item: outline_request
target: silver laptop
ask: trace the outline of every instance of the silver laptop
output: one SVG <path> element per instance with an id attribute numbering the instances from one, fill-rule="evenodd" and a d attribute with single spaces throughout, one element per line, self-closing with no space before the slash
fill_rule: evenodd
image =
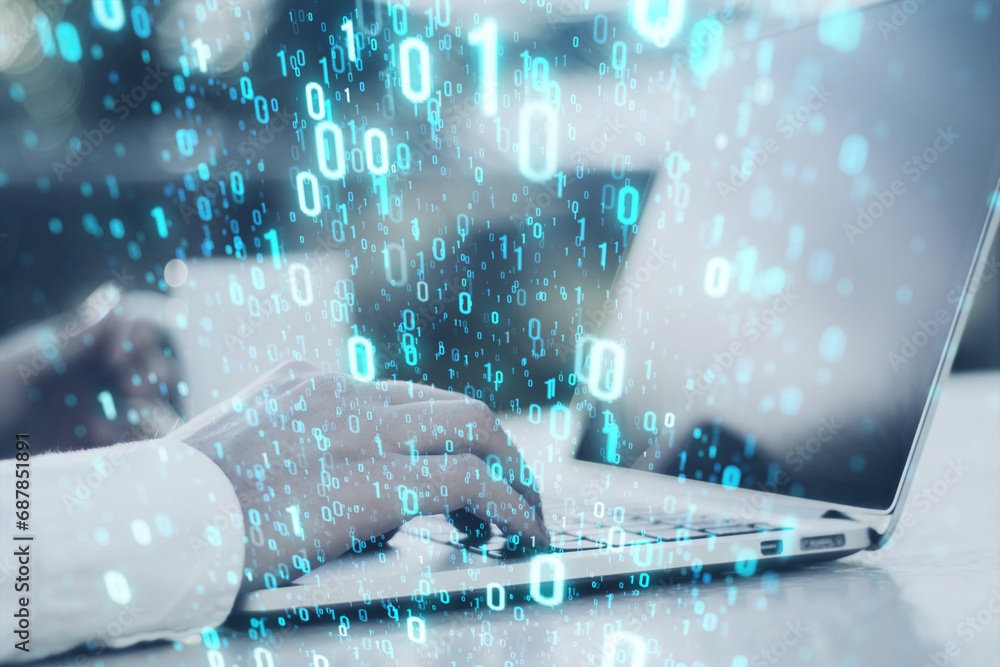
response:
<path id="1" fill-rule="evenodd" d="M 531 468 L 520 471 L 539 488 L 552 538 L 551 550 L 524 554 L 493 528 L 470 535 L 446 517 L 421 517 L 408 523 L 383 549 L 348 552 L 286 586 L 243 596 L 236 609 L 251 613 L 420 599 L 478 596 L 499 610 L 517 593 L 549 606 L 613 581 L 641 589 L 662 573 L 696 581 L 751 576 L 768 569 L 880 548 L 897 522 L 943 378 L 951 365 L 977 276 L 998 225 L 997 194 L 1000 175 L 1000 119 L 997 114 L 998 39 L 977 21 L 972 2 L 926 3 L 896 31 L 892 5 L 878 5 L 820 22 L 727 41 L 732 57 L 707 74 L 709 84 L 652 92 L 636 106 L 648 110 L 649 118 L 625 117 L 616 150 L 633 153 L 637 171 L 614 181 L 600 213 L 620 225 L 621 257 L 613 284 L 582 299 L 571 322 L 577 335 L 548 337 L 543 345 L 572 357 L 575 392 L 570 402 L 533 403 L 504 421 Z M 293 316 L 255 321 L 250 332 L 277 362 L 301 349 L 329 349 L 334 368 L 347 339 L 316 329 L 306 307 Z M 265 362 L 241 360 L 238 345 L 225 354 L 229 368 L 246 368 L 246 377 L 215 378 L 199 408 L 236 390 Z M 224 290 L 228 268 L 217 264 L 191 268 L 199 292 L 216 279 Z M 194 349 L 189 365 L 208 370 L 218 365 L 219 340 Z M 264 269 L 260 280 L 290 288 L 298 268 Z M 188 321 L 196 322 L 201 308 L 218 322 L 220 303 L 190 299 Z M 329 307 L 338 278 L 332 275 L 308 300 Z M 630 145 L 642 133 L 647 149 Z"/>

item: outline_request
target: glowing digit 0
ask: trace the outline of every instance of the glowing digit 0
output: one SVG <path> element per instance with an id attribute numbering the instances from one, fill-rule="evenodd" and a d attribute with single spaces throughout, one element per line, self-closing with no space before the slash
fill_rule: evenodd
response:
<path id="1" fill-rule="evenodd" d="M 410 37 L 401 43 L 399 49 L 399 58 L 401 73 L 401 83 L 404 96 L 414 103 L 423 103 L 430 97 L 431 90 L 430 73 L 430 58 L 428 48 L 423 41 L 415 37 Z M 413 77 L 411 63 L 411 56 L 413 51 L 417 51 L 420 82 L 419 90 L 413 87 Z"/>

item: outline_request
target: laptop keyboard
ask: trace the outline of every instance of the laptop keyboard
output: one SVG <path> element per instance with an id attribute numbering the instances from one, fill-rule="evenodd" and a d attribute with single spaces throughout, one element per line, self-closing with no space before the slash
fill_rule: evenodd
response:
<path id="1" fill-rule="evenodd" d="M 682 542 L 699 539 L 787 530 L 789 526 L 780 526 L 759 522 L 743 522 L 728 516 L 703 514 L 689 516 L 665 517 L 654 519 L 628 515 L 620 522 L 607 517 L 599 519 L 588 515 L 576 515 L 561 522 L 563 527 L 549 529 L 551 545 L 547 552 L 563 553 L 611 548 L 624 548 L 636 545 L 664 542 Z M 486 539 L 467 537 L 452 542 L 444 535 L 430 537 L 435 541 L 493 559 L 507 559 L 524 557 L 525 551 L 512 543 L 494 527 L 491 536 Z M 533 549 L 531 554 L 546 550 Z"/>

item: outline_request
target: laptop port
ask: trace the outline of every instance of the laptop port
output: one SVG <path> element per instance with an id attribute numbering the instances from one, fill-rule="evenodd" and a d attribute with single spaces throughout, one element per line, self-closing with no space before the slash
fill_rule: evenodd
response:
<path id="1" fill-rule="evenodd" d="M 761 554 L 764 556 L 772 556 L 781 554 L 783 549 L 783 545 L 781 540 L 771 540 L 767 541 L 762 541 L 760 547 Z"/>
<path id="2" fill-rule="evenodd" d="M 845 546 L 845 538 L 844 534 L 836 534 L 830 535 L 814 537 L 802 538 L 800 544 L 802 551 L 837 548 Z"/>

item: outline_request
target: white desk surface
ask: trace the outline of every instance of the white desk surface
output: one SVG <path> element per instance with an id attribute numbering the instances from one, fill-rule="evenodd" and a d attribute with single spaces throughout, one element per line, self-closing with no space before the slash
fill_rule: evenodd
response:
<path id="1" fill-rule="evenodd" d="M 640 637 L 652 651 L 645 656 L 645 666 L 807 665 L 844 667 L 953 664 L 986 667 L 1000 666 L 1000 387 L 1000 372 L 953 376 L 947 384 L 907 506 L 915 519 L 891 550 L 861 553 L 843 560 L 739 580 L 730 586 L 721 581 L 702 586 L 653 584 L 639 596 L 606 589 L 552 608 L 530 603 L 509 603 L 504 611 L 474 610 L 454 605 L 445 612 L 425 611 L 427 641 L 418 645 L 408 638 L 406 624 L 373 617 L 367 624 L 354 620 L 345 638 L 336 623 L 325 621 L 280 628 L 272 618 L 267 626 L 278 631 L 267 640 L 249 638 L 246 620 L 219 629 L 226 665 L 372 665 L 506 665 L 514 653 L 527 665 L 638 665 L 626 649 L 617 654 L 618 661 L 605 662 L 603 653 L 609 633 L 621 631 Z M 189 643 L 157 643 L 96 656 L 70 654 L 49 664 L 174 665 L 211 666 L 204 644 L 196 637 Z M 952 486 L 942 481 L 951 461 L 969 468 Z M 705 617 L 712 612 L 716 618 L 715 630 L 707 631 Z M 949 643 L 960 650 L 960 657 L 946 656 Z"/>

